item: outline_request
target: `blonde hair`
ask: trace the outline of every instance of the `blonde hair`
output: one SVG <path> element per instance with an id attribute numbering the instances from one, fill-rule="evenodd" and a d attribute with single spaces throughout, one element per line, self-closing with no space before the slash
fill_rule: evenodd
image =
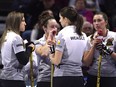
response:
<path id="1" fill-rule="evenodd" d="M 3 34 L 0 40 L 0 49 L 2 45 L 5 40 L 5 37 L 8 31 L 12 31 L 18 34 L 20 34 L 20 24 L 24 16 L 24 13 L 12 11 L 12 12 L 9 13 L 6 19 L 6 26 Z"/>

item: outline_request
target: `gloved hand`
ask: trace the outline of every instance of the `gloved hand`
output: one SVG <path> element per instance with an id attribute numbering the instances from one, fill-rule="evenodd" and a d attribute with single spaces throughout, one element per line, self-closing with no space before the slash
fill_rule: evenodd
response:
<path id="1" fill-rule="evenodd" d="M 96 48 L 97 49 L 104 54 L 110 55 L 114 52 L 105 45 L 101 43 L 97 45 Z"/>
<path id="2" fill-rule="evenodd" d="M 24 45 L 26 45 L 26 49 L 30 49 L 32 53 L 35 49 L 35 46 L 33 42 L 29 42 Z"/>
<path id="3" fill-rule="evenodd" d="M 96 45 L 96 49 L 100 51 L 102 51 L 103 47 L 103 45 L 104 44 L 100 43 Z"/>
<path id="4" fill-rule="evenodd" d="M 55 46 L 53 44 L 51 47 L 50 45 L 50 50 L 51 54 L 55 53 Z"/>

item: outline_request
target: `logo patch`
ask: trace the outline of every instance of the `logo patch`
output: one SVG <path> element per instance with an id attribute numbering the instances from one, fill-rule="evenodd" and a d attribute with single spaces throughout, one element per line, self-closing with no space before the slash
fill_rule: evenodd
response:
<path id="1" fill-rule="evenodd" d="M 113 45 L 113 42 L 114 38 L 109 38 L 107 41 L 106 45 L 108 46 Z"/>
<path id="2" fill-rule="evenodd" d="M 18 46 L 23 46 L 23 44 L 18 44 L 15 46 L 20 47 Z"/>
<path id="3" fill-rule="evenodd" d="M 59 46 L 61 42 L 60 41 L 59 39 L 57 42 L 57 43 Z"/>

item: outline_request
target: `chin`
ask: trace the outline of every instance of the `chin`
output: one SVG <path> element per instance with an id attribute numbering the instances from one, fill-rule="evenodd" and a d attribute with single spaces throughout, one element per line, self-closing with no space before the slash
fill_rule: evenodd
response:
<path id="1" fill-rule="evenodd" d="M 22 29 L 19 31 L 23 32 L 26 30 L 24 29 Z"/>

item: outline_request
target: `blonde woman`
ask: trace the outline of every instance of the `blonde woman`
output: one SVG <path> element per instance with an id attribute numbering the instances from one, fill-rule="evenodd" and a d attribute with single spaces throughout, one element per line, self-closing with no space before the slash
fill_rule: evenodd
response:
<path id="1" fill-rule="evenodd" d="M 32 48 L 35 46 L 33 44 L 27 45 L 26 48 L 25 48 L 23 40 L 20 35 L 20 31 L 21 32 L 25 31 L 25 27 L 26 25 L 25 21 L 24 14 L 19 12 L 14 12 L 14 11 L 9 13 L 6 19 L 6 25 L 5 30 L 1 38 L 0 45 L 1 51 L 2 63 L 4 67 L 3 68 L 2 73 L 1 71 L 2 86 L 5 87 L 26 87 L 25 85 L 23 73 L 23 66 L 24 66 L 28 63 L 30 54 L 32 52 Z"/>

